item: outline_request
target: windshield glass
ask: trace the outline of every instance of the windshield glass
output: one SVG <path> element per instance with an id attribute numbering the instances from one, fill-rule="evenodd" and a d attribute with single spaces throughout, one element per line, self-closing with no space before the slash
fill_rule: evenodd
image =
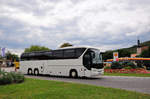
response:
<path id="1" fill-rule="evenodd" d="M 92 49 L 88 49 L 86 52 L 83 57 L 83 65 L 89 70 L 91 70 L 91 68 L 101 69 L 105 66 L 103 66 L 102 57 L 100 53 L 100 50 L 91 48 Z"/>
<path id="2" fill-rule="evenodd" d="M 100 55 L 100 50 L 96 49 L 90 49 L 91 51 L 92 58 L 92 62 L 93 64 L 97 64 L 102 63 L 101 54 Z"/>

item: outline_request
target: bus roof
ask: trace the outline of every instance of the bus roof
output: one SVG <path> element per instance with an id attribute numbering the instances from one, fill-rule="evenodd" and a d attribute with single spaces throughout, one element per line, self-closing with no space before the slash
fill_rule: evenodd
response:
<path id="1" fill-rule="evenodd" d="M 99 49 L 101 48 L 89 46 L 68 46 L 70 47 L 59 48 L 55 50 L 63 49 L 67 49 L 78 48 L 90 48 Z"/>
<path id="2" fill-rule="evenodd" d="M 99 49 L 99 50 L 101 49 L 97 47 L 87 46 L 72 46 L 68 47 L 60 48 L 54 50 L 44 51 L 39 51 L 27 52 L 22 53 L 22 54 L 31 53 L 40 53 L 52 51 L 65 49 L 69 49 L 82 48 L 88 48 Z"/>

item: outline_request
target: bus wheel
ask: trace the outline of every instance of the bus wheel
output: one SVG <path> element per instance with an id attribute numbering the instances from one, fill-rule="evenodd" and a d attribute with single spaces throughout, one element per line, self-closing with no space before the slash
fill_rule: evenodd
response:
<path id="1" fill-rule="evenodd" d="M 37 69 L 34 70 L 34 75 L 38 76 L 39 74 L 39 70 Z"/>
<path id="2" fill-rule="evenodd" d="M 78 76 L 77 71 L 75 70 L 71 70 L 70 73 L 70 77 L 75 78 L 79 77 Z"/>
<path id="3" fill-rule="evenodd" d="M 28 75 L 32 75 L 32 69 L 28 69 Z"/>

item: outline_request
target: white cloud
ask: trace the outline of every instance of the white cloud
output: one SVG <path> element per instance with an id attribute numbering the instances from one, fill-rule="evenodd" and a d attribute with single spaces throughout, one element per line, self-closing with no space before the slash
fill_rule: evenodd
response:
<path id="1" fill-rule="evenodd" d="M 0 29 L 0 38 L 3 34 L 3 33 Z"/>
<path id="2" fill-rule="evenodd" d="M 10 20 L 14 20 L 14 22 L 23 24 L 23 27 L 19 30 L 14 28 L 15 31 L 19 31 L 24 33 L 24 40 L 17 35 L 17 42 L 21 42 L 28 41 L 29 45 L 38 43 L 38 44 L 47 46 L 51 48 L 55 48 L 61 43 L 66 42 L 70 42 L 76 45 L 81 45 L 89 43 L 92 45 L 101 46 L 105 49 L 120 47 L 118 48 L 123 47 L 127 45 L 128 41 L 124 39 L 130 39 L 135 38 L 142 35 L 145 39 L 150 31 L 150 8 L 149 4 L 150 4 L 149 0 L 110 0 L 106 0 L 102 1 L 98 0 L 68 0 L 35 0 L 37 1 L 31 0 L 27 2 L 25 0 L 21 1 L 17 0 L 10 1 L 2 0 L 0 3 L 1 8 L 0 11 L 0 18 L 6 18 Z M 120 41 L 120 44 L 111 45 L 116 41 Z M 14 38 L 10 38 L 10 40 L 12 39 Z M 126 43 L 123 45 L 122 43 Z"/>
<path id="3" fill-rule="evenodd" d="M 6 52 L 8 52 L 8 51 L 12 53 L 13 54 L 15 54 L 19 56 L 20 58 L 20 55 L 25 51 L 22 49 L 6 49 Z"/>

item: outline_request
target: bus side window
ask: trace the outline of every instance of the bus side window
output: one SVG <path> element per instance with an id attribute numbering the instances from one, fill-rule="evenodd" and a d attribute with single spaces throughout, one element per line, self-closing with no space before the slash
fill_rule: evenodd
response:
<path id="1" fill-rule="evenodd" d="M 67 59 L 71 58 L 75 58 L 75 50 L 73 49 L 66 49 L 68 50 L 64 50 L 64 58 Z"/>
<path id="2" fill-rule="evenodd" d="M 77 48 L 76 51 L 76 56 L 75 57 L 77 58 L 81 56 L 85 50 L 85 48 Z"/>
<path id="3" fill-rule="evenodd" d="M 53 57 L 52 51 L 48 51 L 50 52 L 45 52 L 44 55 L 45 59 L 52 59 Z"/>
<path id="4" fill-rule="evenodd" d="M 63 50 L 57 50 L 53 51 L 53 58 L 56 59 L 63 59 Z"/>

